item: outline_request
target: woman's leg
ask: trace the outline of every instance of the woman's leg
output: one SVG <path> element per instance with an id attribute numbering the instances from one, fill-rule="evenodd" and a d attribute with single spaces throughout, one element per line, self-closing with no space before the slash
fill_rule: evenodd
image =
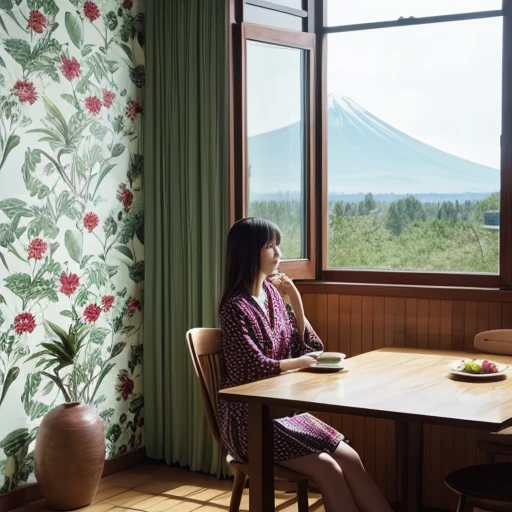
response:
<path id="1" fill-rule="evenodd" d="M 331 455 L 340 467 L 356 504 L 361 512 L 393 512 L 391 507 L 373 480 L 368 474 L 364 468 L 360 458 L 356 451 L 345 443 L 341 442 L 337 449 Z"/>
<path id="2" fill-rule="evenodd" d="M 359 512 L 346 481 L 345 480 L 343 471 L 338 463 L 328 453 L 317 453 L 284 461 L 279 464 L 283 466 L 306 475 L 313 480 L 320 490 L 326 512 Z"/>

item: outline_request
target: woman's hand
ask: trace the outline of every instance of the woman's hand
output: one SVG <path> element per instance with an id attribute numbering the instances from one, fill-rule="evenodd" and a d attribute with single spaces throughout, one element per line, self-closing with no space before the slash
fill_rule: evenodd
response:
<path id="1" fill-rule="evenodd" d="M 269 276 L 270 281 L 276 288 L 282 297 L 284 298 L 288 296 L 291 301 L 296 298 L 300 298 L 300 295 L 296 287 L 293 282 L 286 274 L 282 273 L 276 273 Z"/>
<path id="2" fill-rule="evenodd" d="M 312 366 L 315 366 L 318 362 L 318 356 L 308 355 L 310 354 L 306 354 L 297 358 L 296 358 L 300 366 L 297 367 L 302 368 L 308 368 Z"/>
<path id="3" fill-rule="evenodd" d="M 280 365 L 281 372 L 311 367 L 317 364 L 318 360 L 318 356 L 306 354 L 297 358 L 281 360 Z"/>
<path id="4" fill-rule="evenodd" d="M 298 329 L 301 336 L 304 335 L 306 324 L 306 320 L 302 300 L 299 292 L 292 280 L 284 273 L 277 273 L 269 276 L 270 282 L 275 286 L 282 297 L 289 302 L 295 313 Z"/>

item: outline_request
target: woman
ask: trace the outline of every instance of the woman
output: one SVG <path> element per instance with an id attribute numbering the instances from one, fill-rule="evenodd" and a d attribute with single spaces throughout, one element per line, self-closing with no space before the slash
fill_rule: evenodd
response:
<path id="1" fill-rule="evenodd" d="M 293 283 L 286 275 L 277 273 L 281 254 L 279 248 L 281 236 L 277 225 L 259 218 L 245 218 L 233 225 L 228 235 L 224 287 L 220 305 L 220 321 L 223 337 L 222 355 L 223 359 L 222 387 L 226 388 L 274 376 L 286 371 L 310 367 L 318 361 L 307 352 L 323 349 L 323 345 L 305 317 L 301 296 Z M 357 453 L 342 441 L 343 435 L 308 413 L 273 420 L 274 462 L 309 476 L 318 486 L 322 494 L 326 512 L 391 512 L 391 508 L 375 484 L 366 472 Z M 219 400 L 219 418 L 224 446 L 234 458 L 241 461 L 248 461 L 248 405 Z"/>

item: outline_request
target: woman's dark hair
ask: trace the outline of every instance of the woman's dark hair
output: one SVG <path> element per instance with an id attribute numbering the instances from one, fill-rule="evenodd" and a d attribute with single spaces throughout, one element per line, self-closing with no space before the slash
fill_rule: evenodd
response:
<path id="1" fill-rule="evenodd" d="M 279 246 L 281 239 L 280 229 L 272 222 L 256 217 L 249 217 L 240 220 L 231 227 L 228 235 L 225 261 L 224 280 L 224 285 L 219 307 L 221 307 L 228 298 L 237 293 L 249 293 L 254 280 L 260 268 L 260 252 L 264 245 L 275 241 Z"/>

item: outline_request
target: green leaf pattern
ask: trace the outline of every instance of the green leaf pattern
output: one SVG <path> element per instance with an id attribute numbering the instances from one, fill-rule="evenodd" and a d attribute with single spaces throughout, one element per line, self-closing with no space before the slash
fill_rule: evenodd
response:
<path id="1" fill-rule="evenodd" d="M 63 401 L 68 392 L 96 408 L 105 423 L 108 458 L 141 447 L 144 421 L 140 371 L 142 362 L 141 320 L 142 284 L 144 277 L 144 228 L 141 192 L 142 154 L 140 113 L 134 121 L 128 114 L 132 102 L 142 103 L 145 69 L 143 59 L 144 29 L 144 0 L 112 8 L 112 2 L 96 2 L 102 16 L 92 24 L 84 15 L 82 0 L 0 0 L 0 68 L 0 180 L 0 363 L 0 414 L 3 433 L 0 437 L 0 495 L 26 483 L 34 469 L 33 448 L 37 427 L 45 414 Z M 134 195 L 129 204 L 117 193 L 120 183 Z M 45 21 L 42 26 L 28 21 L 32 11 L 38 11 Z"/>

